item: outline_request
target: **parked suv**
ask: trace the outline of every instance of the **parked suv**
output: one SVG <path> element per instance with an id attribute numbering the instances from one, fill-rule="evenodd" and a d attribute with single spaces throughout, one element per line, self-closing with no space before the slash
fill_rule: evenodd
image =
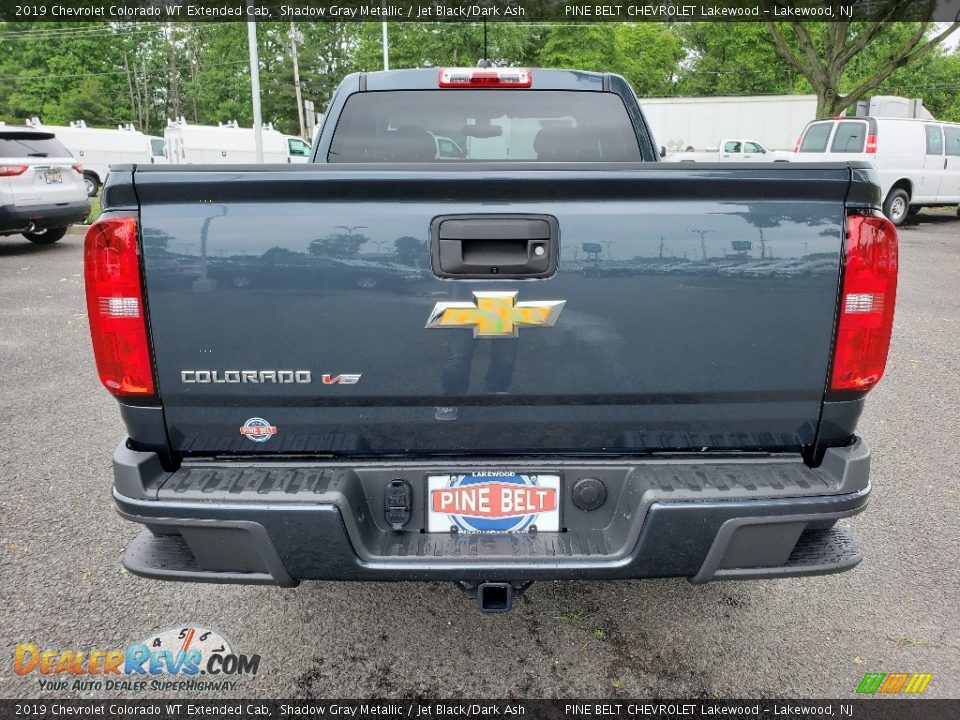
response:
<path id="1" fill-rule="evenodd" d="M 82 168 L 59 140 L 50 132 L 0 127 L 0 235 L 21 234 L 31 242 L 47 244 L 61 240 L 70 225 L 82 222 L 89 213 L 90 207 L 84 187 Z"/>

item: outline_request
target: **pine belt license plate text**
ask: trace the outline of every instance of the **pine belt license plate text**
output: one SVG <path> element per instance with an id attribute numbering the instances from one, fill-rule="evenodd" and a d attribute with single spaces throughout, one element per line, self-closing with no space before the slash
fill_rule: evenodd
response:
<path id="1" fill-rule="evenodd" d="M 428 476 L 428 532 L 450 532 L 453 528 L 462 533 L 514 533 L 531 531 L 556 532 L 560 531 L 560 476 L 547 474 L 518 474 L 507 471 L 493 471 L 468 474 Z"/>
<path id="2" fill-rule="evenodd" d="M 62 176 L 61 171 L 57 170 L 50 171 L 43 172 L 46 184 L 62 184 Z"/>

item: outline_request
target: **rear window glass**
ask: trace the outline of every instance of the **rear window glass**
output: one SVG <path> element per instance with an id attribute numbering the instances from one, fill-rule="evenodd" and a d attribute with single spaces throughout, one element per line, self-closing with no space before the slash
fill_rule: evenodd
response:
<path id="1" fill-rule="evenodd" d="M 337 125 L 328 156 L 329 162 L 555 161 L 559 162 L 622 161 L 641 161 L 642 157 L 633 127 L 622 100 L 612 93 L 514 90 L 431 90 L 358 93 L 348 99 Z"/>
<path id="2" fill-rule="evenodd" d="M 828 140 L 833 124 L 831 121 L 826 123 L 816 123 L 809 126 L 803 138 L 800 148 L 800 152 L 825 152 Z"/>
<path id="3" fill-rule="evenodd" d="M 835 133 L 831 148 L 831 152 L 842 153 L 859 153 L 864 151 L 867 128 L 866 122 L 839 122 Z"/>
<path id="4" fill-rule="evenodd" d="M 71 153 L 55 138 L 51 136 L 34 136 L 24 133 L 5 133 L 0 136 L 0 158 L 31 157 L 70 157 Z"/>
<path id="5" fill-rule="evenodd" d="M 944 128 L 946 143 L 946 154 L 953 156 L 960 156 L 960 127 L 950 126 L 945 126 Z"/>
<path id="6" fill-rule="evenodd" d="M 165 141 L 160 139 L 151 139 L 151 146 L 152 154 L 156 156 L 161 156 L 165 154 Z"/>
<path id="7" fill-rule="evenodd" d="M 925 125 L 926 143 L 926 154 L 931 155 L 943 155 L 943 139 L 941 130 L 939 126 L 929 125 Z"/>

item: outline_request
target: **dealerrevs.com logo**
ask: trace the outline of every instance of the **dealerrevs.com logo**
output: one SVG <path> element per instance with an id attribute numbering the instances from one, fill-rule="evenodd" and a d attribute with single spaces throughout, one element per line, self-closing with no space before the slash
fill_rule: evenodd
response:
<path id="1" fill-rule="evenodd" d="M 21 676 L 37 675 L 40 690 L 84 691 L 221 691 L 234 689 L 239 682 L 234 678 L 257 675 L 261 660 L 260 655 L 237 653 L 220 632 L 196 626 L 185 626 L 162 630 L 122 650 L 80 649 L 43 649 L 32 643 L 19 643 L 14 650 L 14 672 Z"/>

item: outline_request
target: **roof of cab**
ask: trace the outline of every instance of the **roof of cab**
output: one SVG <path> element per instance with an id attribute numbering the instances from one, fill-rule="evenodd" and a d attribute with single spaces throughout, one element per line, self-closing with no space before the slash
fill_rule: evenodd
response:
<path id="1" fill-rule="evenodd" d="M 401 90 L 416 90 L 439 89 L 439 74 L 441 67 L 416 69 L 404 69 L 370 72 L 365 74 L 367 91 Z M 532 81 L 530 89 L 549 90 L 602 91 L 604 75 L 600 73 L 563 70 L 531 68 Z M 348 79 L 359 78 L 360 74 L 348 75 Z"/>

